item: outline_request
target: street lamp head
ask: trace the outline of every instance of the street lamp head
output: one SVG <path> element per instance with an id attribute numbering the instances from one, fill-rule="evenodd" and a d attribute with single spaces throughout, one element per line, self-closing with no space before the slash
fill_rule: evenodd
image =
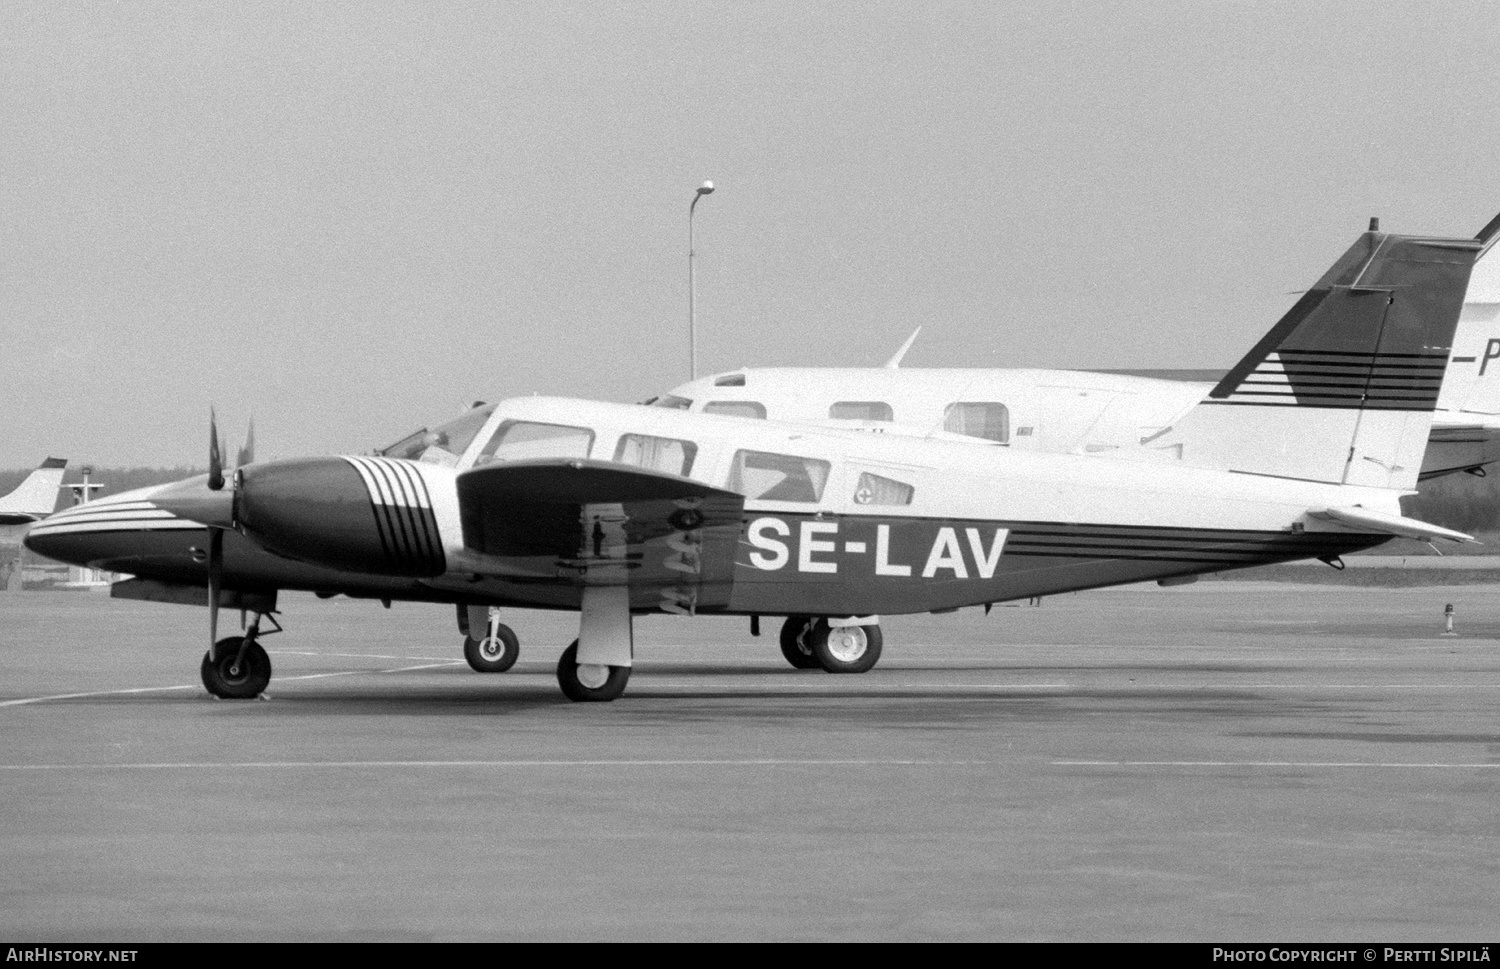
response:
<path id="1" fill-rule="evenodd" d="M 701 196 L 702 195 L 712 194 L 714 190 L 714 186 L 712 181 L 706 180 L 697 190 L 697 194 Z"/>

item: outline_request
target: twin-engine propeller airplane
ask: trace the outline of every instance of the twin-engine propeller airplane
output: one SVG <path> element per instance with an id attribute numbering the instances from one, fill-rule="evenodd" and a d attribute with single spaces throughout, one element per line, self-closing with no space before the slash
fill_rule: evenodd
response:
<path id="1" fill-rule="evenodd" d="M 1015 449 L 1141 457 L 1141 446 L 1191 463 L 1193 458 L 1160 439 L 1176 420 L 1213 394 L 1226 375 L 1224 371 L 1146 370 L 1103 372 L 996 368 L 900 369 L 900 361 L 918 334 L 914 333 L 897 353 L 881 368 L 748 367 L 694 380 L 646 402 L 652 406 L 924 436 L 937 432 Z M 1500 459 L 1500 258 L 1481 258 L 1472 275 L 1453 344 L 1450 365 L 1439 396 L 1420 477 L 1424 480 L 1461 471 L 1484 474 L 1484 466 Z M 1262 364 L 1263 394 L 1275 396 L 1280 373 L 1310 361 L 1271 359 Z M 1321 375 L 1331 383 L 1350 385 L 1363 379 L 1358 365 L 1326 363 Z M 1499 216 L 1478 234 L 1481 257 L 1494 245 Z"/>
<path id="2" fill-rule="evenodd" d="M 245 464 L 227 484 L 216 444 L 208 477 L 126 494 L 55 515 L 34 527 L 26 543 L 44 556 L 135 574 L 117 594 L 209 604 L 210 647 L 201 667 L 205 687 L 220 697 L 254 697 L 270 682 L 270 660 L 257 640 L 279 589 L 456 603 L 474 629 L 494 605 L 578 610 L 579 634 L 556 667 L 561 690 L 573 700 L 611 700 L 623 692 L 632 667 L 634 614 L 786 616 L 780 642 L 793 666 L 857 673 L 873 667 L 883 646 L 878 615 L 945 610 L 1145 580 L 1184 581 L 1199 574 L 1304 558 L 1328 559 L 1399 537 L 1464 541 L 1469 536 L 1401 516 L 1398 498 L 1414 487 L 1478 241 L 1368 233 L 1358 240 L 1202 404 L 1174 422 L 1167 441 L 1212 467 L 1162 460 L 1123 461 L 558 398 L 528 398 L 480 408 L 374 455 Z M 255 613 L 244 636 L 216 639 L 220 605 Z"/>

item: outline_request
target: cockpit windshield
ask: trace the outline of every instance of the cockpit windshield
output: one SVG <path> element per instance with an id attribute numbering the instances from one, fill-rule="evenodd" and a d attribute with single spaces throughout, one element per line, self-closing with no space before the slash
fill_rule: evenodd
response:
<path id="1" fill-rule="evenodd" d="M 497 405 L 490 404 L 475 407 L 459 417 L 431 429 L 421 429 L 376 452 L 380 456 L 454 466 L 491 416 Z"/>

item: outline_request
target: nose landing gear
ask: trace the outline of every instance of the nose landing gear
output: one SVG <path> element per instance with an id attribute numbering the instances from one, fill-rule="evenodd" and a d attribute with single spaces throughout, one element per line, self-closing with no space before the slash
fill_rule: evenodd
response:
<path id="1" fill-rule="evenodd" d="M 465 659 L 473 670 L 484 673 L 498 673 L 508 671 L 519 658 L 519 641 L 512 629 L 500 622 L 500 611 L 497 607 L 460 605 L 457 607 L 459 627 L 465 638 L 463 650 Z"/>
<path id="2" fill-rule="evenodd" d="M 481 639 L 465 636 L 464 649 L 465 659 L 473 670 L 484 673 L 498 673 L 508 671 L 519 658 L 519 642 L 513 631 L 503 624 L 497 624 L 497 630 Z"/>

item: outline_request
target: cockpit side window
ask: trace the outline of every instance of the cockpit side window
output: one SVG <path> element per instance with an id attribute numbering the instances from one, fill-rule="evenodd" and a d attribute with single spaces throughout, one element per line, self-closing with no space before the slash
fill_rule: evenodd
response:
<path id="1" fill-rule="evenodd" d="M 670 409 L 688 410 L 691 406 L 693 400 L 673 395 L 666 395 L 658 398 L 654 398 L 647 402 L 648 406 Z"/>
<path id="2" fill-rule="evenodd" d="M 657 471 L 684 476 L 689 476 L 698 449 L 697 445 L 690 441 L 637 434 L 624 434 L 620 439 L 615 451 L 613 461 Z"/>
<path id="3" fill-rule="evenodd" d="M 492 404 L 474 408 L 459 417 L 430 430 L 422 429 L 377 452 L 381 456 L 452 466 L 456 464 L 489 419 L 496 406 Z"/>
<path id="4" fill-rule="evenodd" d="M 765 406 L 759 402 L 753 401 L 712 401 L 705 404 L 703 411 L 705 413 L 756 419 L 765 419 L 767 415 Z"/>
<path id="5" fill-rule="evenodd" d="M 986 439 L 1003 444 L 1008 444 L 1009 434 L 1008 411 L 1004 404 L 996 402 L 959 402 L 950 404 L 945 409 L 944 429 L 948 432 Z"/>
<path id="6" fill-rule="evenodd" d="M 476 466 L 502 461 L 554 458 L 588 458 L 595 435 L 589 428 L 522 421 L 506 421 L 500 426 L 484 447 L 475 462 Z"/>
<path id="7" fill-rule="evenodd" d="M 830 462 L 806 457 L 742 450 L 735 453 L 727 484 L 729 490 L 741 493 L 750 499 L 813 503 L 820 501 L 831 470 Z"/>
<path id="8" fill-rule="evenodd" d="M 832 404 L 829 410 L 830 419 L 890 422 L 894 420 L 892 407 L 887 403 L 879 401 L 842 401 Z"/>

